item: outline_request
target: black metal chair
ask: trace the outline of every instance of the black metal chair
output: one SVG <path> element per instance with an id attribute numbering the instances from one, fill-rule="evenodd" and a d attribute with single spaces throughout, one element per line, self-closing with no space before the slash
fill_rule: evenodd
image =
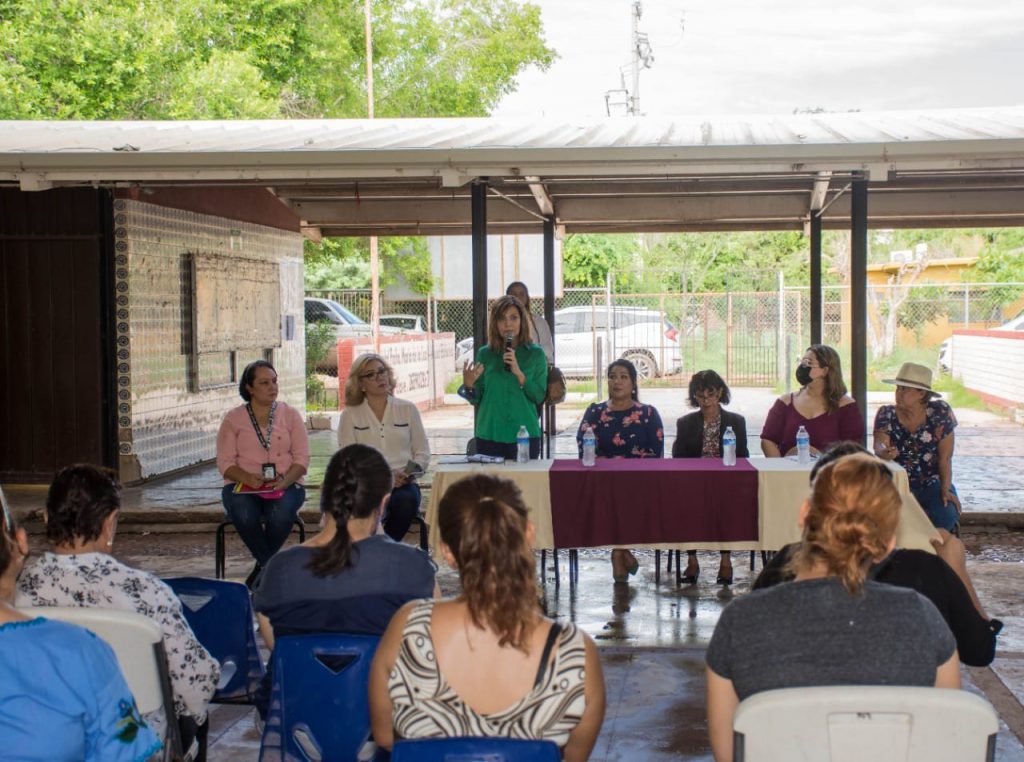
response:
<path id="1" fill-rule="evenodd" d="M 215 538 L 215 577 L 218 579 L 223 579 L 225 570 L 225 531 L 230 526 L 234 526 L 232 521 L 226 520 L 218 525 Z M 296 517 L 293 524 L 298 528 L 300 542 L 304 542 L 306 536 L 305 527 L 300 518 Z"/>

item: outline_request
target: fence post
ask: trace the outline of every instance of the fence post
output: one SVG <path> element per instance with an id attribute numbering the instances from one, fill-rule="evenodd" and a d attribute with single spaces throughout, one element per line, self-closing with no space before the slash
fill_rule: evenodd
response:
<path id="1" fill-rule="evenodd" d="M 777 322 L 776 341 L 777 351 L 776 372 L 781 379 L 785 371 L 785 364 L 786 360 L 783 356 L 783 351 L 786 345 L 785 339 L 788 334 L 785 324 L 785 307 L 784 274 L 782 270 L 777 271 L 778 294 L 777 297 Z"/>
<path id="2" fill-rule="evenodd" d="M 970 288 L 969 284 L 965 284 L 964 291 L 964 328 L 969 328 L 970 318 Z"/>
<path id="3" fill-rule="evenodd" d="M 728 291 L 726 295 L 727 305 L 726 328 L 726 376 L 731 382 L 733 377 L 733 352 L 732 348 L 733 340 L 733 308 L 732 293 Z"/>

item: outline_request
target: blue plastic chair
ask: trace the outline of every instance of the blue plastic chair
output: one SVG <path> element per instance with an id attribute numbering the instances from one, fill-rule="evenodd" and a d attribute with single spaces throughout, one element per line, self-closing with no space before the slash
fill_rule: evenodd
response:
<path id="1" fill-rule="evenodd" d="M 213 702 L 230 703 L 250 703 L 265 673 L 265 668 L 260 656 L 254 633 L 255 624 L 249 592 L 244 584 L 222 580 L 193 577 L 164 579 L 181 600 L 185 617 L 199 641 L 222 666 L 221 680 L 213 698 Z"/>
<path id="2" fill-rule="evenodd" d="M 391 756 L 391 762 L 560 762 L 561 756 L 559 748 L 554 742 L 541 740 L 526 740 L 499 738 L 446 738 L 438 739 L 403 740 L 395 743 Z"/>
<path id="3" fill-rule="evenodd" d="M 378 636 L 331 634 L 284 636 L 277 640 L 273 655 L 274 668 L 270 702 L 260 752 L 260 762 L 314 762 L 320 760 L 353 760 L 369 734 L 368 682 L 371 662 L 380 640 Z"/>

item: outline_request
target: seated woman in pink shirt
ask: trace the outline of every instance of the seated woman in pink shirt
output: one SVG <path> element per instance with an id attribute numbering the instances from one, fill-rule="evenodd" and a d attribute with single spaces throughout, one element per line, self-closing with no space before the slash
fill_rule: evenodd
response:
<path id="1" fill-rule="evenodd" d="M 839 355 L 832 347 L 821 344 L 809 346 L 796 371 L 796 378 L 801 387 L 797 392 L 784 394 L 778 398 L 767 416 L 761 435 L 762 452 L 768 457 L 782 457 L 795 450 L 797 430 L 803 425 L 809 435 L 812 452 L 817 454 L 836 442 L 849 440 L 862 442 L 865 432 L 864 419 L 858 406 L 848 393 L 843 379 Z"/>
<path id="2" fill-rule="evenodd" d="M 239 383 L 239 392 L 246 404 L 234 408 L 224 418 L 217 437 L 217 465 L 225 480 L 222 497 L 226 513 L 257 562 L 247 581 L 251 587 L 261 570 L 286 541 L 296 516 L 305 499 L 305 490 L 302 482 L 309 464 L 309 446 L 305 425 L 299 411 L 278 400 L 277 374 L 272 365 L 263 359 L 246 366 Z M 236 491 L 240 486 L 251 491 Z"/>

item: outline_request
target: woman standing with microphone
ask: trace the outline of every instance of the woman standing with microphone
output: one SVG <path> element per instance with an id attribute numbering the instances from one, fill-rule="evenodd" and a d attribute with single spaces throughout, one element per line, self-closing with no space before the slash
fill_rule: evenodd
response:
<path id="1" fill-rule="evenodd" d="M 498 299 L 492 307 L 488 323 L 488 344 L 478 350 L 475 362 L 465 364 L 459 394 L 478 408 L 475 432 L 477 453 L 515 460 L 517 435 L 521 427 L 525 427 L 530 439 L 530 459 L 536 459 L 540 456 L 541 434 L 537 416 L 537 406 L 543 402 L 546 393 L 547 363 L 543 349 L 531 341 L 528 317 L 521 302 L 513 296 L 507 295 Z"/>

